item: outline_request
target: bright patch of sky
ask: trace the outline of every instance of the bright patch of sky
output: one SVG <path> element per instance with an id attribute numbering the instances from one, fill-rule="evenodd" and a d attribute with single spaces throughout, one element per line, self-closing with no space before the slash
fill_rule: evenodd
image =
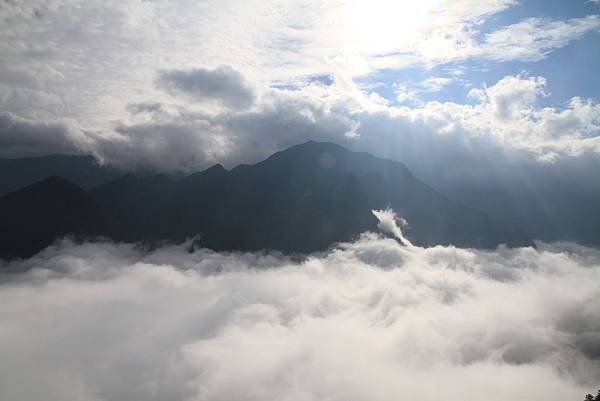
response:
<path id="1" fill-rule="evenodd" d="M 423 64 L 397 69 L 383 69 L 368 75 L 357 77 L 356 81 L 361 87 L 379 94 L 395 105 L 416 106 L 432 101 L 466 103 L 470 104 L 477 101 L 468 95 L 471 89 L 487 85 L 492 85 L 507 75 L 543 76 L 547 79 L 546 96 L 539 99 L 540 106 L 561 106 L 574 97 L 597 100 L 600 92 L 600 80 L 596 79 L 600 57 L 600 29 L 594 28 L 564 46 L 553 49 L 538 60 L 517 59 L 501 61 L 484 58 L 466 58 L 430 66 Z M 525 0 L 489 17 L 478 27 L 477 40 L 481 41 L 485 40 L 485 36 L 508 26 L 535 18 L 541 21 L 554 21 L 575 20 L 597 16 L 600 11 L 600 2 L 552 0 Z"/>

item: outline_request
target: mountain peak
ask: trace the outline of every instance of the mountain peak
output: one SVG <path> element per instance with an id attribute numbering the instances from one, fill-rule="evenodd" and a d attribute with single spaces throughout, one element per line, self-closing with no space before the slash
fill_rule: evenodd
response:
<path id="1" fill-rule="evenodd" d="M 333 150 L 351 152 L 350 150 L 338 144 L 331 142 L 325 142 L 310 140 L 309 141 L 290 147 L 284 150 L 284 152 L 287 151 L 296 149 L 296 150 L 300 149 L 305 150 Z"/>
<path id="2" fill-rule="evenodd" d="M 84 192 L 80 187 L 68 180 L 62 177 L 56 176 L 49 176 L 30 185 L 22 189 L 23 192 L 32 193 L 45 192 L 50 190 L 54 191 L 71 192 Z"/>
<path id="3" fill-rule="evenodd" d="M 203 171 L 206 172 L 227 172 L 229 171 L 225 169 L 222 164 L 218 163 L 217 163 Z"/>

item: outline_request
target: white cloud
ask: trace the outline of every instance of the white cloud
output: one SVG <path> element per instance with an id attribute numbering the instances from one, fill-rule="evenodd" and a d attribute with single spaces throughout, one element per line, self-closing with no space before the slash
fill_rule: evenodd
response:
<path id="1" fill-rule="evenodd" d="M 445 77 L 429 77 L 419 83 L 419 87 L 426 92 L 438 92 L 442 90 L 445 86 L 449 85 L 452 81 L 452 79 Z"/>
<path id="2" fill-rule="evenodd" d="M 526 118 L 532 113 L 535 103 L 541 96 L 545 96 L 544 89 L 547 83 L 543 77 L 506 76 L 491 87 L 485 87 L 482 89 L 474 89 L 469 92 L 469 96 L 477 98 L 484 104 L 489 104 L 495 117 L 500 120 L 518 120 L 522 118 Z"/>
<path id="3" fill-rule="evenodd" d="M 447 86 L 453 82 L 453 78 L 437 76 L 431 76 L 431 77 L 424 79 L 419 82 L 412 84 L 397 82 L 392 85 L 396 99 L 399 104 L 411 105 L 412 106 L 418 105 L 422 106 L 424 104 L 420 97 L 421 94 L 426 93 L 433 93 L 442 91 Z"/>
<path id="4" fill-rule="evenodd" d="M 312 256 L 300 264 L 274 255 L 216 253 L 201 249 L 189 254 L 184 247 L 166 247 L 147 252 L 133 246 L 98 243 L 79 245 L 64 242 L 31 259 L 3 265 L 5 269 L 32 269 L 24 273 L 3 274 L 0 286 L 0 398 L 15 400 L 187 400 L 276 399 L 287 400 L 408 399 L 439 400 L 439 387 L 448 401 L 469 399 L 479 393 L 494 401 L 579 399 L 599 381 L 600 307 L 597 294 L 600 289 L 600 252 L 568 244 L 486 252 L 448 247 L 409 248 L 371 234 L 352 244 L 345 244 L 326 254 Z"/>
<path id="5" fill-rule="evenodd" d="M 400 104 L 404 103 L 417 100 L 418 96 L 418 92 L 414 89 L 412 89 L 401 83 L 395 83 L 394 86 L 394 94 L 396 95 L 396 99 Z"/>
<path id="6" fill-rule="evenodd" d="M 10 109 L 15 113 L 23 117 L 37 119 L 49 119 L 58 117 L 64 115 L 64 105 L 59 96 L 54 93 L 49 93 L 42 90 L 29 88 L 25 86 L 0 84 L 0 110 L 6 110 Z"/>
<path id="7" fill-rule="evenodd" d="M 574 98 L 563 108 L 543 107 L 539 106 L 539 100 L 547 95 L 545 91 L 546 81 L 543 77 L 529 77 L 518 75 L 505 77 L 493 85 L 471 90 L 469 96 L 478 100 L 477 104 L 473 105 L 448 102 L 430 102 L 419 107 L 409 108 L 389 109 L 391 119 L 404 127 L 408 124 L 415 129 L 433 130 L 440 134 L 439 138 L 454 137 L 459 141 L 468 141 L 467 147 L 475 151 L 481 151 L 489 145 L 508 153 L 521 150 L 529 151 L 541 160 L 563 155 L 579 155 L 586 152 L 600 152 L 600 106 L 592 101 Z M 424 141 L 428 141 L 426 132 L 422 132 Z"/>
<path id="8" fill-rule="evenodd" d="M 561 21 L 544 18 L 530 18 L 515 24 L 507 26 L 486 35 L 484 41 L 480 47 L 474 51 L 474 56 L 479 55 L 488 58 L 501 61 L 513 60 L 536 61 L 543 59 L 552 51 L 565 46 L 589 32 L 600 31 L 600 15 L 590 15 L 589 16 Z"/>
<path id="9" fill-rule="evenodd" d="M 379 230 L 386 234 L 392 235 L 392 237 L 398 239 L 403 245 L 410 246 L 414 246 L 409 240 L 405 238 L 400 227 L 407 227 L 408 223 L 405 219 L 397 215 L 391 208 L 388 208 L 384 210 L 373 210 L 372 213 L 379 221 L 377 226 Z"/>

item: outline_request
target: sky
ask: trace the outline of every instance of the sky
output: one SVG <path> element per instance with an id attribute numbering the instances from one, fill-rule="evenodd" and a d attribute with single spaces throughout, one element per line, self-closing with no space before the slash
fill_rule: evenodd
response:
<path id="1" fill-rule="evenodd" d="M 311 139 L 337 142 L 351 148 L 405 161 L 400 144 L 418 130 L 419 146 L 428 150 L 448 141 L 466 153 L 499 152 L 544 162 L 599 154 L 600 142 L 597 66 L 600 55 L 600 2 L 594 1 L 439 0 L 407 1 L 359 0 L 315 1 L 122 1 L 115 5 L 97 1 L 4 1 L 0 4 L 0 157 L 17 157 L 56 153 L 94 154 L 100 161 L 133 169 L 149 167 L 169 172 L 199 170 L 219 162 L 230 168 L 240 163 L 255 162 L 282 148 Z M 437 159 L 435 152 L 421 157 Z"/>

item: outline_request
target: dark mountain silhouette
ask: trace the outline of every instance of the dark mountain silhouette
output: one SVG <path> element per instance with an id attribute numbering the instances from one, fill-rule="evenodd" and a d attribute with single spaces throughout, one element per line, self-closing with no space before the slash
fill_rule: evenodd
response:
<path id="1" fill-rule="evenodd" d="M 349 240 L 368 230 L 376 230 L 377 221 L 370 210 L 391 207 L 411 224 L 405 234 L 417 245 L 451 244 L 463 247 L 491 248 L 501 244 L 512 246 L 532 245 L 530 239 L 516 227 L 451 200 L 416 179 L 402 163 L 378 158 L 365 153 L 352 152 L 336 144 L 309 142 L 277 153 L 256 165 L 241 165 L 229 171 L 218 165 L 183 178 L 175 178 L 161 175 L 141 177 L 129 174 L 87 192 L 61 179 L 51 178 L 0 198 L 1 216 L 11 216 L 11 224 L 4 234 L 0 256 L 27 256 L 47 245 L 53 238 L 70 233 L 78 235 L 103 235 L 118 241 L 179 241 L 198 235 L 200 245 L 219 250 L 253 250 L 268 249 L 302 253 L 323 250 L 335 242 Z M 31 244 L 26 246 L 20 242 L 31 237 Z"/>
<path id="2" fill-rule="evenodd" d="M 98 208 L 89 194 L 77 186 L 60 177 L 50 177 L 16 192 L 12 192 L 0 198 L 0 220 L 2 229 L 0 231 L 0 257 L 7 258 L 29 256 L 46 247 L 58 238 L 68 234 L 73 236 L 82 238 L 105 233 L 108 228 L 106 216 L 102 210 Z"/>
<path id="3" fill-rule="evenodd" d="M 99 165 L 93 156 L 59 155 L 48 155 L 50 156 L 20 158 L 14 159 L 0 159 L 0 195 L 19 189 L 50 176 L 60 176 L 76 184 L 84 189 L 91 189 L 116 178 L 124 173 L 116 169 Z"/>

